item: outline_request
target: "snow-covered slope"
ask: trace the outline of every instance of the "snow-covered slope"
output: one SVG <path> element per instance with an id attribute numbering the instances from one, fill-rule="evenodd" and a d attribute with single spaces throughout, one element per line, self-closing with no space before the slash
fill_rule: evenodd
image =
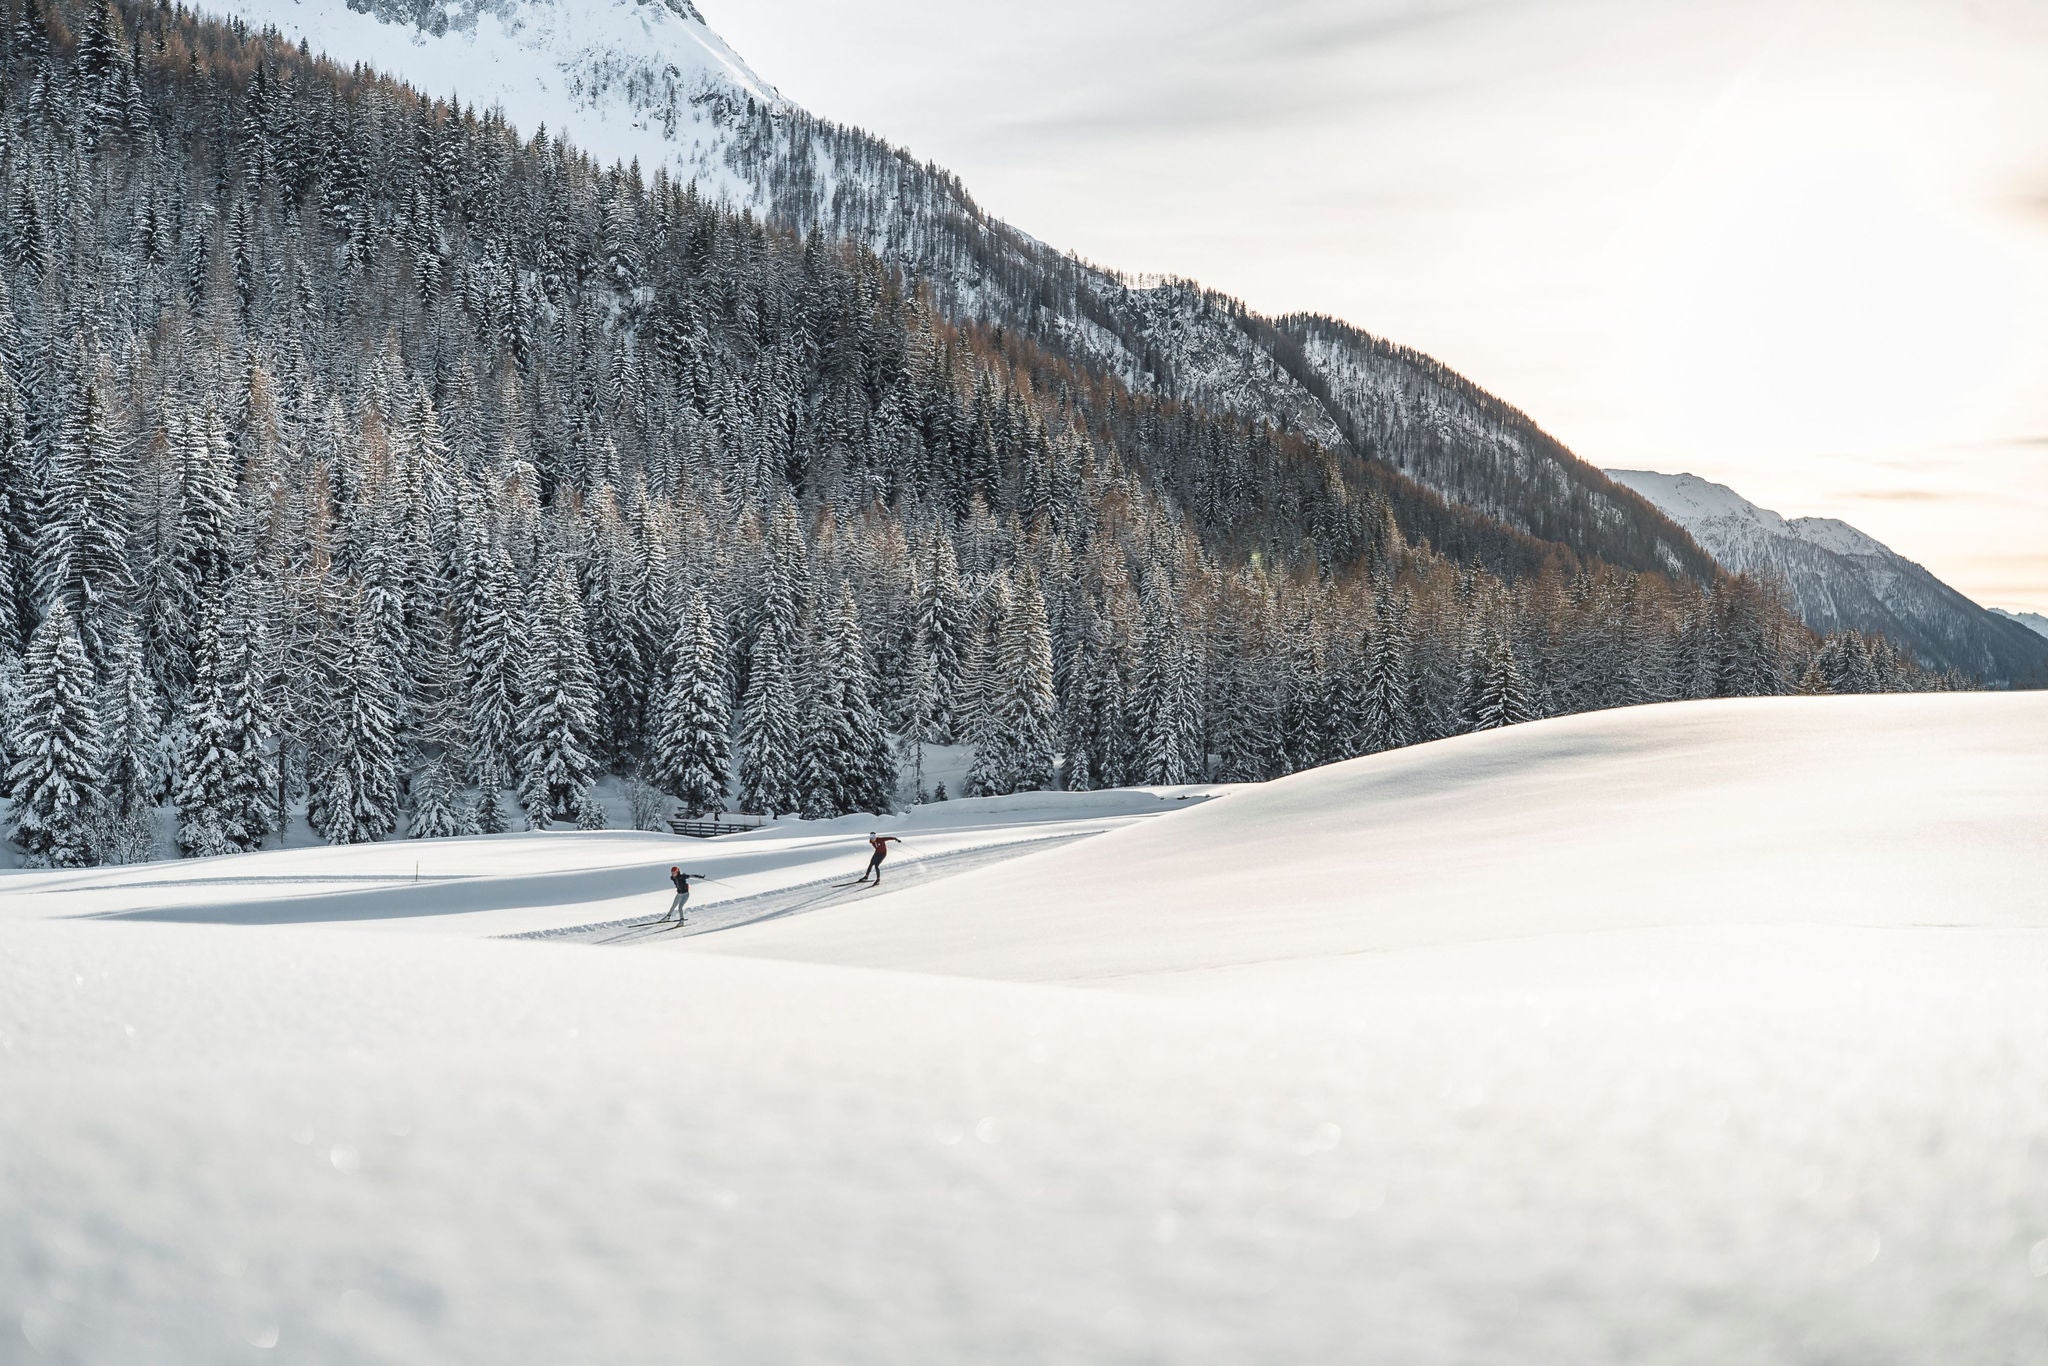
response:
<path id="1" fill-rule="evenodd" d="M 1921 567 L 1843 521 L 1823 518 L 1787 518 L 1754 504 L 1726 486 L 1690 474 L 1670 475 L 1650 471 L 1610 470 L 1609 475 L 1655 504 L 1731 572 L 1772 573 L 1783 579 L 1798 615 L 1813 629 L 1824 633 L 1850 629 L 1885 635 L 1937 669 L 1953 668 L 1995 684 L 2048 682 L 2048 646 L 2008 618 L 1978 606 Z"/>
<path id="2" fill-rule="evenodd" d="M 0 878 L 0 1330 L 22 1360 L 391 1362 L 718 1361 L 1633 1363 L 2029 1360 L 2044 1344 L 2048 1123 L 2048 696 L 2017 694 L 1793 699 L 1652 707 L 1542 723 L 1334 766 L 949 879 L 650 950 L 281 923 L 285 854 L 131 870 L 133 899 L 210 897 L 214 923 L 76 916 L 59 897 L 12 894 L 72 873 Z M 525 851 L 471 890 L 567 929 L 610 913 L 578 899 L 578 868 L 612 867 L 630 836 L 496 841 Z M 363 901 L 400 929 L 415 919 L 387 864 L 410 849 L 362 846 L 317 871 L 385 882 Z M 677 850 L 651 842 L 636 854 L 653 884 Z M 1026 831 L 1064 798 L 1009 812 Z"/>
<path id="3" fill-rule="evenodd" d="M 815 117 L 784 99 L 708 28 L 688 0 L 347 0 L 205 0 L 200 9 L 278 31 L 340 61 L 364 63 L 430 93 L 500 110 L 525 133 L 542 123 L 602 160 L 637 160 L 647 174 L 662 166 L 711 194 L 796 227 L 859 242 L 919 273 L 940 308 L 955 317 L 1000 325 L 1137 388 L 1264 420 L 1330 448 L 1381 461 L 1439 494 L 1518 531 L 1629 567 L 1712 577 L 1711 565 L 1674 527 L 1544 435 L 1529 419 L 1429 360 L 1323 320 L 1269 320 L 1189 281 L 1136 281 L 1084 263 L 985 213 L 956 177 L 866 133 Z M 1311 332 L 1328 345 L 1303 345 Z"/>
<path id="4" fill-rule="evenodd" d="M 278 31 L 341 63 L 363 64 L 434 96 L 456 96 L 481 109 L 500 108 L 522 131 L 572 132 L 576 143 L 606 160 L 639 161 L 648 172 L 664 164 L 709 192 L 746 204 L 758 200 L 753 185 L 732 173 L 723 149 L 731 130 L 755 112 L 784 108 L 782 97 L 708 28 L 690 0 L 451 0 L 433 5 L 396 0 L 210 0 L 196 8 Z"/>
<path id="5" fill-rule="evenodd" d="M 1991 609 L 1998 615 L 2017 622 L 2044 637 L 2048 637 L 2048 617 L 2037 613 L 2012 612 L 2001 609 Z"/>

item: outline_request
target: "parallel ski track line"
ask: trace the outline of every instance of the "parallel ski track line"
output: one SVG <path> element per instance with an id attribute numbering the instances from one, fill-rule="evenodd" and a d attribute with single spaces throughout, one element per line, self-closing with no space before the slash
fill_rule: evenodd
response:
<path id="1" fill-rule="evenodd" d="M 721 915 L 717 924 L 681 927 L 687 932 L 674 938 L 694 937 L 761 923 L 855 899 L 858 883 L 848 884 L 841 873 L 722 902 L 705 902 L 701 907 L 702 913 L 727 912 L 755 903 L 775 901 L 800 893 L 815 891 L 815 896 L 738 920 L 727 920 Z M 938 879 L 968 870 L 949 867 L 971 856 L 999 851 L 1026 852 L 1100 835 L 1111 826 L 1014 841 L 998 841 L 959 849 L 922 859 L 902 861 L 896 886 L 937 880 L 924 874 L 936 872 Z M 663 919 L 629 918 L 493 936 L 504 940 L 538 940 L 567 939 L 604 946 L 619 945 L 628 947 L 658 938 L 663 932 Z M 593 938 L 608 931 L 615 932 L 610 938 Z"/>

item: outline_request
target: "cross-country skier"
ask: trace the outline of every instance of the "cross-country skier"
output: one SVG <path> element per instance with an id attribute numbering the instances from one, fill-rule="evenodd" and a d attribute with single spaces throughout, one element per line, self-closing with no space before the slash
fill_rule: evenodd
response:
<path id="1" fill-rule="evenodd" d="M 855 885 L 868 882 L 871 876 L 875 885 L 879 886 L 881 866 L 887 855 L 887 844 L 901 842 L 897 837 L 880 837 L 874 832 L 869 832 L 868 841 L 872 849 L 871 859 L 866 871 Z"/>
<path id="2" fill-rule="evenodd" d="M 671 867 L 670 878 L 676 889 L 675 897 L 669 910 L 661 919 L 665 922 L 672 913 L 679 924 L 685 923 L 684 912 L 690 896 L 690 881 L 695 880 L 708 880 L 708 875 L 683 873 L 676 865 Z"/>

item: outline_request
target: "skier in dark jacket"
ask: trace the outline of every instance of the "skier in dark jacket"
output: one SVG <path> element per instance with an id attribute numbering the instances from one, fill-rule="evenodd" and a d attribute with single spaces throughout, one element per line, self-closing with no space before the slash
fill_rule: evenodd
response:
<path id="1" fill-rule="evenodd" d="M 707 880 L 708 875 L 692 874 L 683 873 L 678 867 L 672 866 L 669 874 L 676 891 L 674 901 L 661 920 L 666 921 L 671 913 L 675 916 L 679 924 L 685 923 L 684 911 L 690 896 L 690 881 L 695 880 Z"/>
<path id="2" fill-rule="evenodd" d="M 880 837 L 871 831 L 868 841 L 872 849 L 871 859 L 866 871 L 856 884 L 865 883 L 872 877 L 874 884 L 879 886 L 881 866 L 887 855 L 887 844 L 901 842 L 897 837 Z"/>

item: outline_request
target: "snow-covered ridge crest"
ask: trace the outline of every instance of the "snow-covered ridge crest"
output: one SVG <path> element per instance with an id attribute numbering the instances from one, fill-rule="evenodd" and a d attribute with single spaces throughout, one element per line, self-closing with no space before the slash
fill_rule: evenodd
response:
<path id="1" fill-rule="evenodd" d="M 745 204 L 756 197 L 726 166 L 718 127 L 753 108 L 787 108 L 781 95 L 709 28 L 690 0 L 349 0 L 204 0 L 198 9 L 277 31 L 337 62 L 370 66 L 430 94 L 451 94 L 479 108 L 500 108 L 520 130 L 564 133 L 601 160 L 638 161 L 647 168 L 666 164 L 712 193 Z"/>

